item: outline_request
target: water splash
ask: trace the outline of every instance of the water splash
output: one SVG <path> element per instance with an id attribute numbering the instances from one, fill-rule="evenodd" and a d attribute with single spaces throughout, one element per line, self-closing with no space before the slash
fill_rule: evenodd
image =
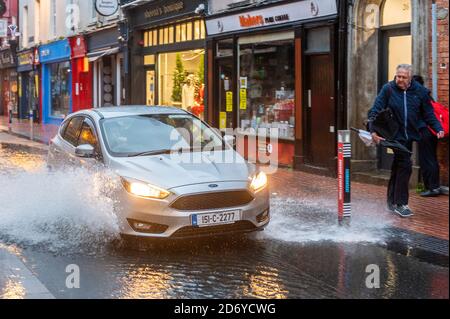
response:
<path id="1" fill-rule="evenodd" d="M 306 198 L 302 199 L 279 196 L 272 196 L 271 201 L 271 207 L 272 219 L 271 223 L 264 233 L 262 233 L 258 238 L 269 238 L 276 239 L 288 242 L 298 242 L 302 243 L 328 241 L 344 243 L 356 243 L 360 242 L 371 243 L 383 242 L 386 234 L 385 230 L 390 225 L 388 221 L 380 215 L 374 214 L 373 209 L 379 210 L 380 208 L 376 205 L 370 207 L 366 204 L 364 208 L 359 205 L 355 205 L 353 216 L 348 226 L 340 226 L 337 221 L 336 202 L 331 199 L 323 198 Z"/>
<path id="2" fill-rule="evenodd" d="M 16 173 L 0 174 L 0 220 L 0 240 L 26 247 L 32 246 L 41 248 L 56 253 L 91 253 L 102 249 L 119 236 L 119 226 L 118 219 L 114 211 L 114 200 L 110 196 L 119 183 L 114 177 L 103 172 L 94 173 L 81 170 L 50 172 L 43 168 L 32 173 L 20 171 Z"/>

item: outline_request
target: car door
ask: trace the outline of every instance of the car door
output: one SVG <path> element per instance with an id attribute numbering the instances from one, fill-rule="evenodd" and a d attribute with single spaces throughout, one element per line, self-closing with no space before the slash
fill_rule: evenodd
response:
<path id="1" fill-rule="evenodd" d="M 75 116 L 62 126 L 60 133 L 56 138 L 52 140 L 50 147 L 49 158 L 49 163 L 51 167 L 56 168 L 62 168 L 74 165 L 74 157 L 70 155 L 75 153 L 75 149 L 78 144 L 78 139 L 81 131 L 81 127 L 85 118 L 81 116 Z"/>

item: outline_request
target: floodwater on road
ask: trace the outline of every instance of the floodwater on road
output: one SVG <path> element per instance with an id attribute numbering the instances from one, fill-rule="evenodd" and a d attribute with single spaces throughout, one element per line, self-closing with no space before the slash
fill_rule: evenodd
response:
<path id="1" fill-rule="evenodd" d="M 274 193 L 271 202 L 272 221 L 266 231 L 250 235 L 171 241 L 124 241 L 120 238 L 117 216 L 113 213 L 114 199 L 108 197 L 107 189 L 115 187 L 115 177 L 103 173 L 93 174 L 78 170 L 59 172 L 48 172 L 45 163 L 45 153 L 28 148 L 2 144 L 0 151 L 0 245 L 14 247 L 15 252 L 56 298 L 448 298 L 448 269 L 419 261 L 384 249 L 385 229 L 390 226 L 383 220 L 368 220 L 356 214 L 348 228 L 337 225 L 334 208 L 317 200 L 288 197 Z M 70 289 L 66 287 L 67 265 L 77 265 L 80 270 L 80 289 Z M 369 289 L 366 285 L 369 264 L 380 268 L 380 289 Z M 5 287 L 0 286 L 0 296 L 5 294 Z"/>

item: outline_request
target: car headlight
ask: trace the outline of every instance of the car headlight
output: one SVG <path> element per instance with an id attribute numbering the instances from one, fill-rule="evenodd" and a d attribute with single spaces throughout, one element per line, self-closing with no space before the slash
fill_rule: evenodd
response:
<path id="1" fill-rule="evenodd" d="M 170 194 L 170 192 L 156 186 L 140 181 L 122 178 L 122 183 L 127 191 L 131 194 L 140 197 L 158 199 L 163 199 L 167 198 Z"/>
<path id="2" fill-rule="evenodd" d="M 259 173 L 255 175 L 252 179 L 250 186 L 251 188 L 254 192 L 258 192 L 262 190 L 266 187 L 268 183 L 268 179 L 266 174 L 263 172 L 259 172 Z"/>

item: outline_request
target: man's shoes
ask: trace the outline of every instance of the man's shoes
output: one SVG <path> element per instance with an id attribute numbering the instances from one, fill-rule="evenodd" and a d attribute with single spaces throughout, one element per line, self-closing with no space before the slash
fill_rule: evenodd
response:
<path id="1" fill-rule="evenodd" d="M 440 195 L 447 195 L 448 197 L 449 193 L 449 188 L 447 187 L 441 186 L 439 189 Z"/>
<path id="2" fill-rule="evenodd" d="M 428 190 L 419 194 L 421 195 L 419 196 L 424 197 L 436 197 L 440 195 L 441 193 L 440 188 L 439 188 L 432 190 Z"/>
<path id="3" fill-rule="evenodd" d="M 406 205 L 396 205 L 395 208 L 394 212 L 403 218 L 406 218 L 411 217 L 414 215 L 410 208 Z"/>
<path id="4" fill-rule="evenodd" d="M 391 212 L 395 212 L 395 205 L 389 202 L 387 202 L 387 209 Z"/>

